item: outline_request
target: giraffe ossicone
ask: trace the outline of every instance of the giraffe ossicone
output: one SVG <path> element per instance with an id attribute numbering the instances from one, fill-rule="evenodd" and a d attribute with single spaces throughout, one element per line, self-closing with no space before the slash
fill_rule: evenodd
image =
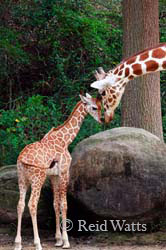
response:
<path id="1" fill-rule="evenodd" d="M 97 80 L 91 84 L 91 87 L 96 88 L 102 96 L 102 101 L 104 108 L 105 123 L 109 123 L 113 118 L 114 112 L 120 101 L 125 90 L 126 84 L 131 80 L 137 77 L 147 74 L 163 70 L 166 70 L 166 43 L 162 43 L 152 48 L 146 49 L 124 60 L 112 70 L 111 70 L 106 73 L 101 68 L 95 72 L 95 76 Z"/>
<path id="2" fill-rule="evenodd" d="M 61 246 L 64 248 L 69 248 L 70 244 L 68 238 L 66 221 L 67 207 L 67 200 L 66 196 L 69 179 L 69 171 L 72 158 L 68 150 L 68 147 L 74 139 L 79 131 L 83 121 L 87 114 L 89 114 L 96 120 L 101 123 L 101 103 L 97 98 L 93 98 L 88 94 L 85 96 L 80 95 L 81 101 L 78 102 L 67 120 L 61 125 L 56 128 L 52 128 L 41 140 L 28 145 L 22 150 L 18 157 L 17 161 L 18 181 L 20 193 L 20 196 L 17 208 L 18 217 L 17 234 L 15 240 L 15 250 L 21 250 L 22 248 L 21 229 L 22 217 L 25 205 L 25 198 L 28 187 L 31 186 L 31 196 L 28 205 L 32 220 L 34 236 L 34 243 L 36 247 L 36 250 L 42 250 L 42 248 L 38 232 L 37 219 L 37 206 L 39 199 L 41 190 L 47 175 L 50 178 L 52 186 L 54 199 L 53 203 L 56 216 L 56 232 L 55 236 L 56 240 L 56 246 Z M 62 217 L 62 233 L 60 226 L 60 212 Z"/>

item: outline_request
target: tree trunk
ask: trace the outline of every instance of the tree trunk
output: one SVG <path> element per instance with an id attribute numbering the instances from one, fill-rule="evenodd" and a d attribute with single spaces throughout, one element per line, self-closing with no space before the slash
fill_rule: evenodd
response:
<path id="1" fill-rule="evenodd" d="M 149 131 L 157 136 L 163 140 L 162 123 L 161 111 L 160 94 L 160 73 L 154 73 L 152 74 L 143 76 L 129 82 L 123 97 L 122 104 L 122 126 L 135 127 L 142 128 Z M 123 0 L 123 29 L 124 33 L 123 38 L 123 45 L 124 43 L 123 52 L 124 58 L 132 55 L 146 48 L 156 46 L 159 42 L 159 19 L 158 0 Z"/>

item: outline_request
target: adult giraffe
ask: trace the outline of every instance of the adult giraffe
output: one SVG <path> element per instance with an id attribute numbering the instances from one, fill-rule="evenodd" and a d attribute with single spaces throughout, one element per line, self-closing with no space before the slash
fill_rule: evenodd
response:
<path id="1" fill-rule="evenodd" d="M 125 90 L 126 84 L 131 80 L 135 78 L 146 74 L 163 70 L 166 70 L 166 43 L 162 43 L 158 45 L 158 46 L 144 50 L 124 60 L 112 70 L 108 71 L 106 74 L 103 69 L 99 67 L 98 73 L 96 70 L 95 76 L 97 80 L 91 84 L 91 87 L 98 89 L 98 90 L 102 97 L 102 101 L 104 108 L 104 112 L 105 122 L 108 123 L 113 119 L 115 110 L 119 104 L 120 101 Z"/>

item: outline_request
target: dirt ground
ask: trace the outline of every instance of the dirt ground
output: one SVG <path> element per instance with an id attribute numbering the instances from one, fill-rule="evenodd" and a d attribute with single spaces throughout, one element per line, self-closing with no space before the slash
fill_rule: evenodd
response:
<path id="1" fill-rule="evenodd" d="M 69 236 L 71 247 L 72 250 L 131 250 L 166 250 L 166 231 L 161 231 L 156 233 L 136 234 L 111 233 L 109 232 L 105 233 L 101 232 L 98 234 L 87 236 L 81 236 L 77 237 Z M 15 234 L 15 230 L 10 231 L 5 228 L 0 227 L 0 250 L 10 250 L 14 249 L 14 243 L 13 245 Z M 47 249 L 50 250 L 54 250 L 57 248 L 53 245 L 55 244 L 54 236 L 53 232 L 40 231 L 40 236 L 43 248 L 43 250 Z M 23 249 L 28 250 L 34 250 L 33 241 L 33 236 L 31 231 L 24 230 L 23 235 Z M 62 249 L 61 247 L 57 249 Z"/>

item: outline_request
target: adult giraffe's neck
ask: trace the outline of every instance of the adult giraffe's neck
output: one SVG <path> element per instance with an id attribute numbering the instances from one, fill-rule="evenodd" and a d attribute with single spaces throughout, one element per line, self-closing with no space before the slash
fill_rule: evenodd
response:
<path id="1" fill-rule="evenodd" d="M 81 101 L 79 101 L 76 105 L 69 117 L 64 123 L 56 128 L 53 128 L 50 132 L 50 136 L 56 140 L 58 138 L 65 142 L 65 146 L 67 147 L 74 139 L 78 133 L 84 119 L 87 114 L 86 108 L 85 104 Z"/>
<path id="2" fill-rule="evenodd" d="M 135 78 L 146 74 L 163 70 L 166 70 L 166 43 L 163 43 L 158 46 L 153 48 L 147 49 L 136 54 L 129 58 L 125 59 L 112 71 L 113 75 L 115 75 L 117 79 L 117 82 L 122 82 L 120 83 L 127 82 Z"/>

